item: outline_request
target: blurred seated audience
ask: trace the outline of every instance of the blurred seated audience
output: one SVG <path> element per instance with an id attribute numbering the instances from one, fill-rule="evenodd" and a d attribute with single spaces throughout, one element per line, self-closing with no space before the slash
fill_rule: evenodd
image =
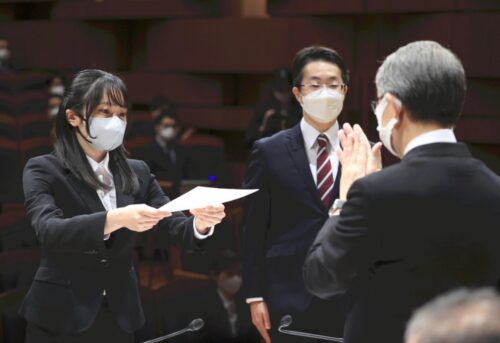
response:
<path id="1" fill-rule="evenodd" d="M 407 326 L 405 343 L 500 343 L 500 298 L 497 292 L 491 288 L 484 288 L 476 290 L 459 289 L 440 296 L 429 302 L 416 311 Z"/>
<path id="2" fill-rule="evenodd" d="M 49 79 L 47 82 L 47 86 L 48 92 L 51 96 L 57 96 L 62 98 L 64 95 L 66 87 L 66 80 L 64 76 L 60 74 L 53 74 Z"/>
<path id="3" fill-rule="evenodd" d="M 246 144 L 251 147 L 255 141 L 261 138 L 270 136 L 284 129 L 290 128 L 300 121 L 302 114 L 300 106 L 292 95 L 291 89 L 292 85 L 291 72 L 285 68 L 276 69 L 270 83 L 265 87 L 255 111 L 255 115 L 251 123 L 246 132 L 245 137 Z"/>
<path id="4" fill-rule="evenodd" d="M 17 70 L 17 68 L 14 64 L 11 58 L 11 54 L 9 46 L 9 41 L 5 39 L 0 39 L 0 73 L 9 73 L 13 72 Z"/>
<path id="5" fill-rule="evenodd" d="M 226 158 L 224 141 L 220 138 L 214 135 L 208 130 L 196 129 L 191 127 L 182 132 L 180 143 L 184 146 L 187 158 L 185 170 L 185 179 L 199 181 L 201 186 L 207 184 L 211 186 L 220 187 L 231 187 L 229 165 Z"/>
<path id="6" fill-rule="evenodd" d="M 259 342 L 259 336 L 252 324 L 247 306 L 239 292 L 242 282 L 240 259 L 233 250 L 223 250 L 216 253 L 212 261 L 210 274 L 211 282 L 208 287 L 201 289 L 189 297 L 185 297 L 182 303 L 177 304 L 177 322 L 170 322 L 167 331 L 171 332 L 180 329 L 196 318 L 201 318 L 205 322 L 204 326 L 200 331 L 179 337 L 175 342 L 185 342 L 193 343 L 197 342 L 210 343 L 242 343 Z"/>
<path id="7" fill-rule="evenodd" d="M 178 144 L 178 136 L 180 129 L 177 116 L 173 107 L 163 110 L 153 118 L 155 138 L 152 142 L 144 147 L 134 150 L 132 154 L 146 162 L 157 179 L 161 187 L 165 193 L 170 199 L 174 199 L 180 195 L 180 184 L 183 177 L 186 160 L 184 148 Z"/>

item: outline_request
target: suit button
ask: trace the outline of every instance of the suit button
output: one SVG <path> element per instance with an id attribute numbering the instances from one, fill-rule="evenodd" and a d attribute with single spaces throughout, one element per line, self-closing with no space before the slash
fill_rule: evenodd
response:
<path id="1" fill-rule="evenodd" d="M 108 260 L 106 259 L 101 259 L 100 263 L 101 261 L 101 263 L 104 267 L 108 267 L 109 265 Z"/>

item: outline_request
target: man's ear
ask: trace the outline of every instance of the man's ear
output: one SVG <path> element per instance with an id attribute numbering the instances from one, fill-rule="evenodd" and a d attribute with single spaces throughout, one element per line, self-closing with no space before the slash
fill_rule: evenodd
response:
<path id="1" fill-rule="evenodd" d="M 70 125 L 74 127 L 78 127 L 82 121 L 80 117 L 73 111 L 69 109 L 67 109 L 65 113 L 66 117 L 67 120 Z"/>
<path id="2" fill-rule="evenodd" d="M 387 97 L 388 104 L 393 112 L 395 117 L 398 121 L 394 127 L 398 128 L 402 125 L 404 120 L 405 120 L 404 115 L 405 110 L 400 100 L 393 95 L 389 93 L 388 92 L 385 96 Z"/>
<path id="3" fill-rule="evenodd" d="M 296 99 L 298 103 L 301 103 L 301 99 L 302 97 L 300 93 L 300 91 L 298 87 L 294 86 L 292 89 L 292 92 Z"/>

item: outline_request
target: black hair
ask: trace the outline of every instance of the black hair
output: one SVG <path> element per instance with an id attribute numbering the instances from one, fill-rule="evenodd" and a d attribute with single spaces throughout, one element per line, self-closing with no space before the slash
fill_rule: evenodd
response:
<path id="1" fill-rule="evenodd" d="M 101 70 L 89 69 L 78 72 L 68 91 L 64 97 L 56 119 L 56 132 L 55 151 L 56 155 L 73 174 L 94 189 L 105 189 L 110 188 L 97 178 L 90 165 L 84 152 L 77 139 L 77 134 L 81 134 L 78 128 L 71 126 L 68 122 L 66 116 L 66 110 L 73 110 L 85 123 L 87 132 L 91 135 L 88 118 L 100 104 L 103 94 L 107 94 L 108 98 L 111 103 L 125 108 L 129 108 L 126 85 L 119 77 Z M 139 190 L 139 183 L 136 175 L 127 162 L 125 147 L 121 146 L 109 152 L 110 160 L 110 169 L 119 175 L 121 181 L 121 191 L 125 193 L 134 194 Z"/>
<path id="2" fill-rule="evenodd" d="M 150 106 L 150 111 L 154 111 L 160 109 L 160 110 L 174 108 L 174 105 L 170 99 L 164 96 L 156 96 L 150 103 L 149 108 Z"/>
<path id="3" fill-rule="evenodd" d="M 293 86 L 298 87 L 302 84 L 303 72 L 304 67 L 311 62 L 320 61 L 328 62 L 337 65 L 341 71 L 343 81 L 347 86 L 349 83 L 349 73 L 340 55 L 335 50 L 321 46 L 312 46 L 301 49 L 296 55 L 292 63 Z"/>
<path id="4" fill-rule="evenodd" d="M 162 121 L 163 119 L 168 117 L 174 119 L 178 124 L 178 117 L 174 109 L 175 108 L 167 108 L 169 109 L 164 109 L 153 119 L 154 125 L 159 125 Z"/>

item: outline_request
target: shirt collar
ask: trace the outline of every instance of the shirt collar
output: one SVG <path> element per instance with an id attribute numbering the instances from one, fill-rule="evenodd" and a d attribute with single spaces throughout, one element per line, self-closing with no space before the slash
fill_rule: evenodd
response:
<path id="1" fill-rule="evenodd" d="M 97 162 L 87 155 L 88 156 L 86 156 L 89 162 L 91 167 L 94 172 L 95 173 L 99 167 L 100 166 L 101 166 L 111 175 L 112 175 L 109 169 L 109 151 L 105 156 L 103 160 L 101 162 Z"/>
<path id="2" fill-rule="evenodd" d="M 312 149 L 316 143 L 318 135 L 323 134 L 320 132 L 308 123 L 302 118 L 300 123 L 300 127 L 302 132 L 305 144 L 306 149 Z M 323 133 L 328 138 L 331 145 L 336 147 L 338 139 L 339 124 L 337 120 L 334 125 L 333 125 L 327 130 Z"/>
<path id="3" fill-rule="evenodd" d="M 405 149 L 404 156 L 411 150 L 419 146 L 434 143 L 456 143 L 457 140 L 452 129 L 436 129 L 438 130 L 433 130 L 420 135 L 416 137 L 408 143 Z"/>
<path id="4" fill-rule="evenodd" d="M 156 141 L 162 149 L 165 149 L 167 147 L 167 143 L 158 135 L 155 136 Z"/>

